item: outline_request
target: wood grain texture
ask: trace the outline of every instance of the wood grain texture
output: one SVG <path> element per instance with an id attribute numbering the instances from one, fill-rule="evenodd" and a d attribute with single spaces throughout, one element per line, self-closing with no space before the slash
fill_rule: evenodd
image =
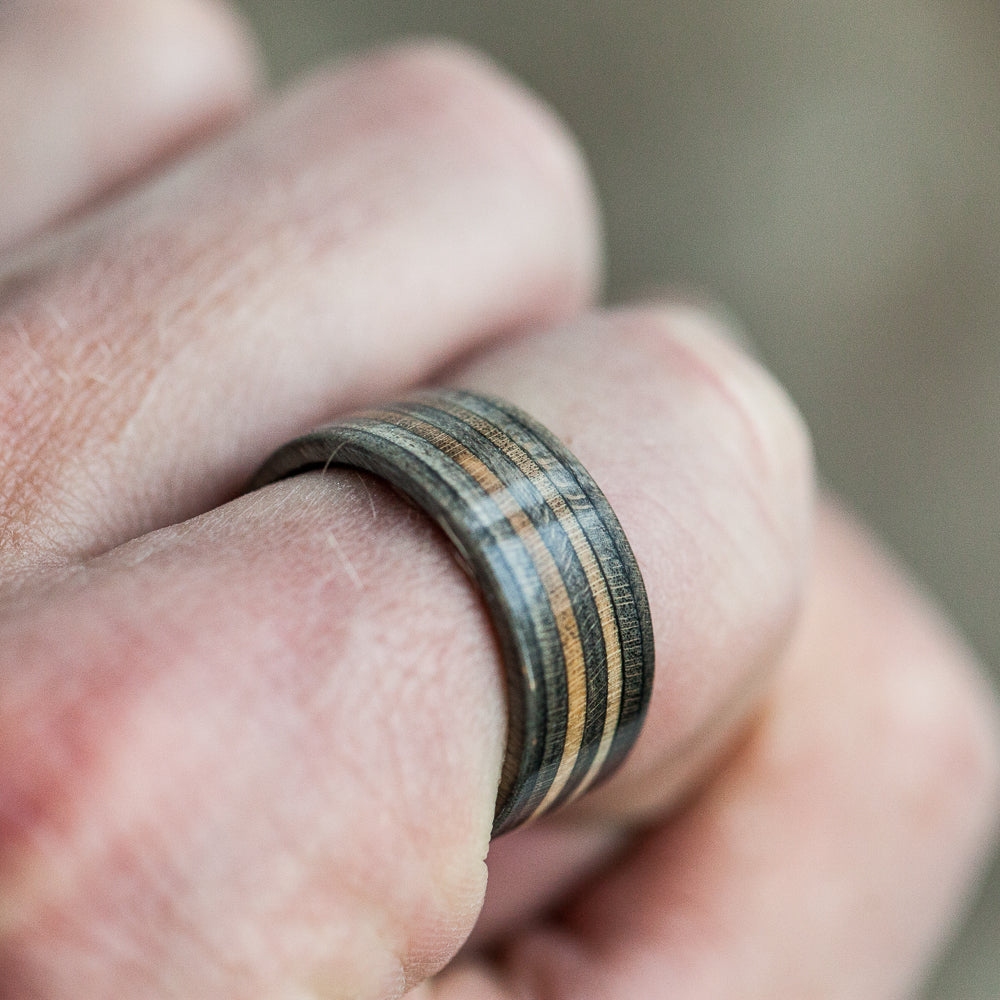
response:
<path id="1" fill-rule="evenodd" d="M 493 829 L 494 837 L 578 796 L 619 766 L 638 736 L 651 692 L 654 667 L 652 621 L 639 568 L 618 521 L 599 487 L 563 444 L 527 414 L 499 399 L 453 390 L 434 390 L 345 418 L 284 445 L 260 469 L 250 489 L 306 471 L 344 466 L 365 470 L 387 480 L 433 518 L 455 544 L 491 615 L 506 671 L 509 726 Z"/>

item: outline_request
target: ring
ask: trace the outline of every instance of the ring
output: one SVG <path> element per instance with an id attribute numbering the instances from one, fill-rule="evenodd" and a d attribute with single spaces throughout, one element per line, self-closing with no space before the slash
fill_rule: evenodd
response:
<path id="1" fill-rule="evenodd" d="M 482 595 L 497 636 L 505 669 L 509 720 L 506 747 L 493 823 L 494 837 L 571 800 L 611 773 L 622 761 L 638 737 L 651 692 L 654 668 L 652 623 L 645 589 L 636 560 L 615 514 L 593 479 L 564 445 L 537 421 L 503 400 L 462 391 L 437 389 L 344 418 L 284 445 L 260 468 L 249 489 L 312 470 L 345 466 L 370 472 L 387 481 L 429 515 L 448 535 Z"/>

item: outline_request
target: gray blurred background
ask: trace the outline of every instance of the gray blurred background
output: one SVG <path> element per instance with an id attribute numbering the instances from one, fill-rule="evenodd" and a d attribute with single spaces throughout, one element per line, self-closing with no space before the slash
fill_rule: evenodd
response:
<path id="1" fill-rule="evenodd" d="M 939 597 L 988 664 L 1000 665 L 1000 531 L 997 523 L 1000 465 L 1000 6 L 987 0 L 760 0 L 742 5 L 671 0 L 347 0 L 239 0 L 261 37 L 276 81 L 339 54 L 403 35 L 447 35 L 483 48 L 549 100 L 570 124 L 588 154 L 607 214 L 610 299 L 678 287 L 726 303 L 800 404 L 813 430 L 823 476 L 870 520 Z M 925 996 L 930 1000 L 1000 999 L 1000 865 L 995 864 L 973 915 L 943 960 Z"/>

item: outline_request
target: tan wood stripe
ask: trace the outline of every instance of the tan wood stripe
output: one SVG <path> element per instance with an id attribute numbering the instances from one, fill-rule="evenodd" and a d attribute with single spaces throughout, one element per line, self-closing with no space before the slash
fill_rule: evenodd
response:
<path id="1" fill-rule="evenodd" d="M 607 704 L 601 739 L 595 756 L 584 778 L 573 792 L 572 799 L 582 794 L 599 774 L 610 751 L 619 718 L 623 680 L 623 658 L 614 606 L 602 571 L 591 543 L 583 531 L 576 516 L 544 470 L 524 448 L 502 431 L 499 426 L 471 411 L 452 406 L 435 399 L 433 406 L 465 422 L 495 445 L 531 482 L 556 516 L 567 535 L 583 569 L 596 605 L 603 636 L 607 667 Z M 555 797 L 551 788 L 539 808 L 543 810 L 550 807 Z"/>
<path id="2" fill-rule="evenodd" d="M 635 742 L 649 702 L 654 673 L 652 622 L 638 564 L 619 524 L 600 490 L 568 450 L 540 425 L 505 401 L 443 388 L 359 414 L 288 442 L 269 458 L 248 486 L 249 490 L 332 463 L 362 469 L 382 477 L 427 510 L 450 536 L 483 590 L 504 654 L 511 714 L 506 753 L 494 811 L 494 837 L 573 797 L 618 765 Z"/>
<path id="3" fill-rule="evenodd" d="M 555 561 L 534 524 L 513 498 L 506 486 L 483 462 L 460 442 L 433 424 L 411 415 L 387 411 L 367 411 L 365 415 L 393 423 L 402 428 L 423 437 L 457 463 L 490 495 L 524 544 L 535 565 L 552 608 L 563 651 L 566 670 L 567 694 L 567 724 L 562 758 L 543 805 L 547 805 L 556 798 L 565 786 L 574 768 L 583 740 L 587 698 L 585 658 L 577 621 L 565 583 Z M 467 420 L 469 415 L 463 414 L 462 419 Z"/>

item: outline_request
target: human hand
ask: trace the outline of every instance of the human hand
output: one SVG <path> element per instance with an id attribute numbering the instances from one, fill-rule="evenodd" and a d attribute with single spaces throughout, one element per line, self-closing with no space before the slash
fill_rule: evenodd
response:
<path id="1" fill-rule="evenodd" d="M 444 48 L 396 50 L 335 68 L 276 101 L 257 101 L 247 47 L 223 17 L 197 2 L 47 2 L 9 6 L 0 25 L 0 227 L 9 248 L 0 280 L 0 594 L 0 999 L 204 997 L 443 997 L 899 997 L 912 988 L 954 920 L 996 818 L 998 758 L 992 700 L 963 647 L 866 534 L 827 500 L 814 518 L 809 445 L 785 395 L 702 313 L 677 305 L 588 313 L 599 258 L 594 209 L 576 152 L 542 108 L 482 64 Z M 282 441 L 344 409 L 432 378 L 510 397 L 566 440 L 606 491 L 636 551 L 651 595 L 659 675 L 644 735 L 623 770 L 573 808 L 498 840 L 486 854 L 505 724 L 502 684 L 489 623 L 444 540 L 390 491 L 349 471 L 301 477 L 231 501 L 260 461 Z"/>

